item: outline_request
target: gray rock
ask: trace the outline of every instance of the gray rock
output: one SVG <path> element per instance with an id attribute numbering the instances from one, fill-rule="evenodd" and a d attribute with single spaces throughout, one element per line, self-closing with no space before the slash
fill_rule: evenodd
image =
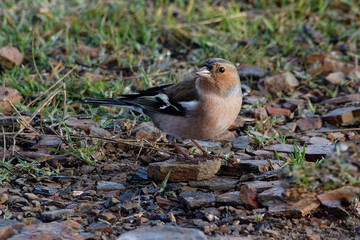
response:
<path id="1" fill-rule="evenodd" d="M 41 215 L 44 219 L 45 220 L 49 222 L 53 221 L 67 218 L 73 215 L 74 215 L 75 211 L 74 209 L 59 209 L 61 210 L 48 211 L 41 213 Z"/>
<path id="2" fill-rule="evenodd" d="M 98 181 L 97 186 L 97 190 L 100 191 L 107 191 L 120 190 L 124 190 L 126 189 L 124 185 L 119 183 L 108 181 Z"/>
<path id="3" fill-rule="evenodd" d="M 256 66 L 245 66 L 238 70 L 239 78 L 240 76 L 241 80 L 246 79 L 250 79 L 257 80 L 260 78 L 264 77 L 264 72 L 263 68 Z"/>
<path id="4" fill-rule="evenodd" d="M 56 149 L 59 148 L 62 142 L 62 139 L 57 137 L 50 137 L 44 136 L 32 147 L 35 148 L 46 148 L 51 147 Z"/>
<path id="5" fill-rule="evenodd" d="M 240 180 L 227 178 L 213 177 L 213 178 L 209 180 L 199 181 L 190 181 L 189 184 L 192 187 L 209 189 L 210 190 L 224 191 L 228 191 L 235 188 L 239 181 Z"/>
<path id="6" fill-rule="evenodd" d="M 45 186 L 36 186 L 34 190 L 33 189 L 33 193 L 37 194 L 41 194 L 45 196 L 52 196 L 58 192 L 58 190 L 57 189 Z"/>
<path id="7" fill-rule="evenodd" d="M 285 193 L 285 189 L 282 186 L 278 185 L 264 191 L 257 195 L 257 199 L 260 204 L 260 205 L 269 207 L 273 205 L 282 204 L 280 203 L 285 203 L 285 201 L 283 198 L 283 194 Z"/>
<path id="8" fill-rule="evenodd" d="M 35 194 L 31 193 L 24 193 L 24 197 L 30 200 L 37 200 L 38 198 Z"/>
<path id="9" fill-rule="evenodd" d="M 216 197 L 216 201 L 218 204 L 225 205 L 237 206 L 242 204 L 242 202 L 240 199 L 240 191 L 232 191 L 234 192 L 230 192 L 222 194 L 221 194 Z"/>
<path id="10" fill-rule="evenodd" d="M 216 195 L 212 193 L 205 193 L 197 191 L 187 191 L 180 193 L 180 198 L 190 209 L 194 209 L 202 207 L 214 206 L 216 199 Z"/>
<path id="11" fill-rule="evenodd" d="M 199 230 L 195 229 L 186 228 L 170 226 L 162 226 L 160 227 L 155 227 L 149 228 L 147 227 L 135 229 L 137 230 L 127 232 L 120 236 L 117 240 L 166 240 L 170 239 L 183 240 L 205 240 L 207 239 L 203 232 Z"/>
<path id="12" fill-rule="evenodd" d="M 241 136 L 235 139 L 230 142 L 232 146 L 232 150 L 236 151 L 239 150 L 243 150 L 247 148 L 252 141 L 250 137 L 246 135 L 247 136 Z"/>
<path id="13" fill-rule="evenodd" d="M 275 186 L 279 186 L 281 185 L 281 181 L 279 180 L 275 181 L 256 181 L 246 182 L 242 182 L 241 185 L 247 185 L 248 187 L 256 189 L 256 191 L 258 194 Z"/>
<path id="14" fill-rule="evenodd" d="M 325 156 L 335 151 L 335 150 L 334 146 L 330 145 L 310 145 L 305 147 L 305 157 L 307 161 L 315 161 L 321 159 Z M 294 153 L 294 146 L 290 144 L 274 144 L 276 145 L 267 146 L 263 149 L 272 151 L 276 150 L 277 152 Z M 302 146 L 299 146 L 300 151 L 302 152 L 303 148 Z"/>

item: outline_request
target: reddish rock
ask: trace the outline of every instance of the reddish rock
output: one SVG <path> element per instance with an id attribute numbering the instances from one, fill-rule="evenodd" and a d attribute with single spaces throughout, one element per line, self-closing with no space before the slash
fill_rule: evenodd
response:
<path id="1" fill-rule="evenodd" d="M 322 127 L 322 123 L 321 119 L 317 118 L 307 118 L 305 119 L 301 119 L 297 120 L 296 125 L 297 123 L 297 125 L 301 131 L 305 131 L 314 130 Z"/>
<path id="2" fill-rule="evenodd" d="M 322 119 L 323 120 L 334 125 L 352 125 L 360 122 L 360 107 L 349 107 L 345 108 L 340 108 L 332 111 L 323 116 Z"/>
<path id="3" fill-rule="evenodd" d="M 360 189 L 359 187 L 347 186 L 342 187 L 342 188 L 330 191 L 326 191 L 326 192 L 317 196 L 317 197 L 323 206 L 324 205 L 328 207 L 336 207 L 341 206 L 342 203 L 346 204 L 350 204 L 352 202 L 356 199 L 360 197 Z"/>
<path id="4" fill-rule="evenodd" d="M 13 240 L 20 240 L 39 239 L 43 240 L 62 239 L 83 240 L 84 238 L 77 231 L 82 228 L 80 224 L 71 220 L 67 220 L 62 222 L 40 223 L 38 224 L 28 225 L 22 228 L 19 234 L 16 235 L 11 238 Z"/>
<path id="5" fill-rule="evenodd" d="M 18 49 L 10 46 L 7 46 L 0 48 L 0 65 L 5 67 L 6 68 L 11 69 L 15 67 L 16 65 L 20 65 L 21 64 L 23 60 L 23 56 Z"/>
<path id="6" fill-rule="evenodd" d="M 196 180 L 196 181 L 209 179 L 213 177 L 215 173 L 219 170 L 221 165 L 221 161 L 219 160 L 212 161 L 212 160 L 200 162 L 199 163 L 191 162 L 179 161 L 172 159 L 164 162 L 158 162 L 149 164 L 147 171 L 149 178 L 160 181 L 163 181 L 169 172 L 171 172 L 169 179 L 170 182 L 175 182 Z"/>
<path id="7" fill-rule="evenodd" d="M 12 106 L 13 105 L 22 101 L 22 96 L 20 93 L 20 92 L 15 89 L 4 87 L 0 87 L 0 109 L 4 115 L 6 115 L 10 114 L 14 110 Z"/>
<path id="8" fill-rule="evenodd" d="M 271 115 L 275 115 L 282 114 L 280 115 L 290 116 L 291 112 L 289 109 L 281 108 L 273 107 L 267 106 L 269 107 L 266 107 L 267 112 Z"/>
<path id="9" fill-rule="evenodd" d="M 245 206 L 246 207 L 250 209 L 254 209 L 258 208 L 258 204 L 256 200 L 257 192 L 258 191 L 254 188 L 250 187 L 247 185 L 242 185 L 240 189 L 240 199 Z"/>
<path id="10" fill-rule="evenodd" d="M 108 212 L 104 212 L 100 214 L 99 217 L 99 218 L 104 220 L 108 222 L 112 222 L 116 220 L 116 216 L 112 213 Z"/>
<path id="11" fill-rule="evenodd" d="M 156 201 L 157 205 L 163 208 L 166 207 L 170 206 L 174 206 L 177 204 L 173 202 L 168 199 L 165 198 L 160 196 L 156 196 Z"/>
<path id="12" fill-rule="evenodd" d="M 92 231 L 96 231 L 104 233 L 113 233 L 113 231 L 111 227 L 107 224 L 103 222 L 93 222 L 95 223 L 91 223 L 87 228 L 86 231 L 90 232 Z"/>
<path id="13" fill-rule="evenodd" d="M 294 208 L 300 212 L 302 216 L 306 216 L 307 215 L 318 208 L 320 206 L 320 202 L 315 198 L 307 198 L 299 200 L 297 203 L 294 204 Z"/>

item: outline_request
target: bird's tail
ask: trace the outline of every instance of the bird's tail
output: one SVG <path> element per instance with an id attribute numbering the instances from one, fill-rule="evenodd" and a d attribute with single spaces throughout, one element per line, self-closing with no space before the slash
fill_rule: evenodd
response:
<path id="1" fill-rule="evenodd" d="M 142 107 L 138 106 L 131 102 L 131 103 L 125 100 L 118 98 L 87 98 L 83 99 L 83 101 L 84 104 L 98 105 L 102 105 L 118 107 L 124 108 L 136 111 L 142 113 L 143 113 L 143 111 Z"/>
<path id="2" fill-rule="evenodd" d="M 102 105 L 113 106 L 124 107 L 128 106 L 128 103 L 120 99 L 116 98 L 85 98 L 84 100 L 83 98 L 83 103 L 87 104 L 96 105 Z"/>

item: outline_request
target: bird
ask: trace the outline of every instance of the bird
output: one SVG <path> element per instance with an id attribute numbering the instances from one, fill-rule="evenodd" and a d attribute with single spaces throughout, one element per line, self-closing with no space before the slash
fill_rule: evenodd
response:
<path id="1" fill-rule="evenodd" d="M 226 131 L 234 121 L 240 112 L 242 103 L 242 94 L 240 78 L 237 70 L 234 64 L 227 60 L 220 58 L 210 58 L 205 60 L 201 67 L 195 72 L 195 76 L 191 79 L 184 80 L 178 83 L 158 86 L 132 93 L 119 95 L 115 98 L 84 98 L 84 104 L 115 106 L 128 109 L 139 112 L 148 116 L 155 126 L 167 134 L 171 139 L 189 139 L 202 151 L 202 155 L 197 155 L 198 159 L 191 157 L 177 145 L 175 140 L 172 141 L 175 148 L 184 156 L 185 160 L 192 161 L 203 161 L 220 157 L 216 156 L 210 154 L 195 141 L 198 140 L 204 140 L 215 137 Z"/>

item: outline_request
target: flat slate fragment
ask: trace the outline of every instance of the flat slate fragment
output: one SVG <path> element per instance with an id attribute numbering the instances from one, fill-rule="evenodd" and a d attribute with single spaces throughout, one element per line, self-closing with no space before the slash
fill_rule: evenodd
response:
<path id="1" fill-rule="evenodd" d="M 322 120 L 331 124 L 336 125 L 344 125 L 344 126 L 348 125 L 352 125 L 360 122 L 360 107 L 348 107 L 346 108 L 342 108 L 336 109 L 330 112 L 323 116 L 322 115 Z"/>
<path id="2" fill-rule="evenodd" d="M 270 160 L 271 164 L 266 160 L 241 160 L 240 162 L 236 163 L 229 164 L 228 166 L 224 165 L 221 166 L 220 173 L 221 175 L 234 176 L 240 176 L 246 173 L 256 173 L 254 174 L 266 172 L 270 170 L 272 170 L 272 167 L 276 168 L 275 169 L 280 167 L 277 160 Z"/>
<path id="3" fill-rule="evenodd" d="M 214 206 L 216 201 L 216 195 L 212 193 L 206 193 L 198 191 L 184 191 L 186 192 L 181 192 L 179 196 L 180 200 L 184 202 L 187 206 L 188 208 L 193 209 L 199 208 L 202 207 Z"/>
<path id="4" fill-rule="evenodd" d="M 191 180 L 197 181 L 209 179 L 213 177 L 216 172 L 220 169 L 221 164 L 221 160 L 211 161 L 207 161 L 196 163 L 191 162 L 177 161 L 175 159 L 171 159 L 164 162 L 158 162 L 149 164 L 147 171 L 148 173 L 148 177 L 154 180 L 163 181 L 169 172 L 171 171 L 169 178 L 169 182 L 193 181 Z"/>
<path id="5" fill-rule="evenodd" d="M 208 190 L 224 191 L 228 191 L 235 188 L 239 181 L 238 179 L 224 178 L 217 177 L 213 177 L 212 179 L 200 181 L 190 181 L 189 184 L 192 187 L 210 189 Z"/>
<path id="6" fill-rule="evenodd" d="M 334 148 L 332 145 L 310 145 L 305 147 L 305 159 L 308 161 L 314 161 L 318 160 L 336 150 Z M 276 145 L 266 146 L 264 149 L 272 151 L 276 150 L 277 152 L 294 153 L 294 146 L 290 144 L 274 144 Z M 302 151 L 303 147 L 299 146 L 300 151 Z"/>

